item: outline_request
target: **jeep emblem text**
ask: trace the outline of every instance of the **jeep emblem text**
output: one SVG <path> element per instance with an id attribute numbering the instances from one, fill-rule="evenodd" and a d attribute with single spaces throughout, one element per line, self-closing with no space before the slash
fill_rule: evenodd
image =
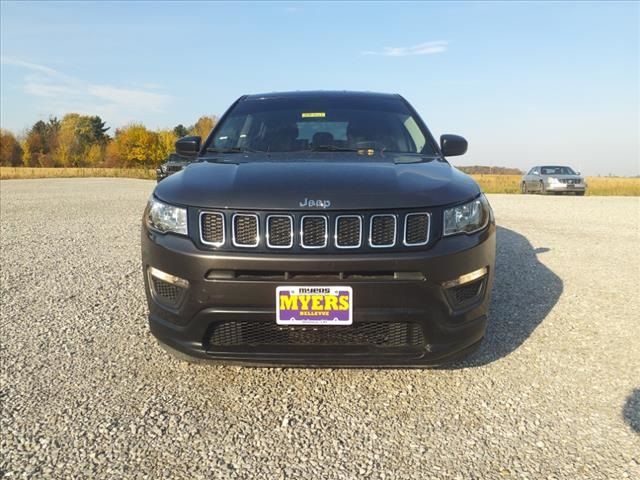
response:
<path id="1" fill-rule="evenodd" d="M 299 206 L 302 207 L 310 207 L 325 208 L 329 208 L 331 204 L 330 200 L 313 200 L 305 198 L 303 202 L 299 202 Z"/>

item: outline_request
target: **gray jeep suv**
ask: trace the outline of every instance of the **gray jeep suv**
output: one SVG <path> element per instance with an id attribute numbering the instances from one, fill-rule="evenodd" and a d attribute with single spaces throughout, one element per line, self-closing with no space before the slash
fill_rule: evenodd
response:
<path id="1" fill-rule="evenodd" d="M 254 364 L 416 366 L 437 365 L 459 358 L 477 347 L 485 333 L 495 262 L 495 221 L 489 204 L 475 180 L 451 166 L 445 157 L 464 154 L 468 143 L 460 136 L 443 135 L 438 144 L 411 105 L 399 95 L 347 92 L 294 92 L 243 96 L 235 102 L 206 139 L 186 137 L 176 143 L 177 154 L 193 158 L 192 164 L 158 183 L 145 211 L 142 229 L 142 258 L 151 332 L 172 352 L 197 358 Z"/>

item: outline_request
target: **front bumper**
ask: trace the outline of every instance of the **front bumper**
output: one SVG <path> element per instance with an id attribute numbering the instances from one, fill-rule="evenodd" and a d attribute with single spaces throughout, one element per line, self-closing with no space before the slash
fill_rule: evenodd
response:
<path id="1" fill-rule="evenodd" d="M 549 192 L 582 192 L 586 191 L 586 184 L 572 184 L 555 183 L 551 184 L 547 184 L 545 189 Z"/>
<path id="2" fill-rule="evenodd" d="M 142 257 L 151 331 L 160 341 L 177 350 L 195 357 L 234 363 L 258 365 L 335 366 L 426 366 L 443 364 L 460 357 L 475 347 L 484 336 L 495 261 L 495 226 L 492 222 L 484 231 L 471 235 L 460 235 L 440 240 L 427 250 L 398 253 L 367 253 L 332 255 L 312 255 L 213 253 L 197 249 L 189 238 L 172 235 L 161 235 L 142 228 Z M 275 323 L 275 290 L 280 285 L 350 285 L 353 290 L 353 326 L 401 323 L 420 328 L 423 343 L 383 349 L 378 345 L 297 344 L 295 339 L 301 330 L 285 327 L 284 335 L 291 335 L 292 341 L 285 345 L 254 344 L 211 345 L 212 331 L 217 325 L 239 323 L 272 327 Z M 150 287 L 149 266 L 188 281 L 189 285 L 175 306 L 164 305 Z M 443 284 L 484 267 L 488 271 L 479 284 L 478 294 L 470 300 L 458 304 Z"/>

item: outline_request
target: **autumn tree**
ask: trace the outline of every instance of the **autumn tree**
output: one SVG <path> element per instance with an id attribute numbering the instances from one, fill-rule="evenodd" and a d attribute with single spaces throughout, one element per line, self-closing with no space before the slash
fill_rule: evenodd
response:
<path id="1" fill-rule="evenodd" d="M 195 135 L 199 136 L 203 139 L 207 137 L 217 122 L 217 118 L 214 116 L 201 116 L 198 120 L 194 125 L 190 127 L 189 132 L 191 135 Z"/>
<path id="2" fill-rule="evenodd" d="M 131 124 L 126 127 L 119 129 L 114 140 L 119 157 L 123 166 L 130 167 L 146 167 L 158 163 L 160 159 L 160 155 L 158 147 L 158 134 L 147 129 L 141 124 Z"/>
<path id="3" fill-rule="evenodd" d="M 155 158 L 156 163 L 159 163 L 165 160 L 169 155 L 175 151 L 175 143 L 178 138 L 180 138 L 176 135 L 175 130 L 163 130 L 158 132 L 158 139 L 157 150 Z"/>
<path id="4" fill-rule="evenodd" d="M 75 113 L 71 113 L 64 116 L 61 122 L 58 139 L 57 160 L 61 166 L 78 166 L 81 160 L 82 150 L 76 135 L 76 131 L 80 117 L 80 115 Z"/>
<path id="5" fill-rule="evenodd" d="M 73 112 L 64 116 L 60 124 L 58 139 L 58 147 L 56 153 L 57 164 L 64 166 L 95 166 L 102 163 L 104 158 L 104 150 L 109 139 L 105 132 L 109 129 L 98 116 L 84 116 Z"/>
<path id="6" fill-rule="evenodd" d="M 28 131 L 26 139 L 26 146 L 29 153 L 27 157 L 29 160 L 29 166 L 38 166 L 49 167 L 56 166 L 54 154 L 57 147 L 59 128 L 60 130 L 60 123 L 55 117 L 51 117 L 47 123 L 41 120 L 35 123 L 32 128 Z"/>
<path id="7" fill-rule="evenodd" d="M 11 132 L 4 130 L 0 130 L 0 165 L 5 166 L 18 166 L 23 164 L 23 151 L 19 143 Z"/>

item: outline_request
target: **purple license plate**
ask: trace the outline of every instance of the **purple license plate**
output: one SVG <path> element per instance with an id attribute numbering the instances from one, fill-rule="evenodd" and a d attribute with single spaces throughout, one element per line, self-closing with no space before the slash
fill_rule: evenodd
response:
<path id="1" fill-rule="evenodd" d="M 276 288 L 276 320 L 278 325 L 352 325 L 353 297 L 352 288 L 347 286 L 281 286 Z"/>

